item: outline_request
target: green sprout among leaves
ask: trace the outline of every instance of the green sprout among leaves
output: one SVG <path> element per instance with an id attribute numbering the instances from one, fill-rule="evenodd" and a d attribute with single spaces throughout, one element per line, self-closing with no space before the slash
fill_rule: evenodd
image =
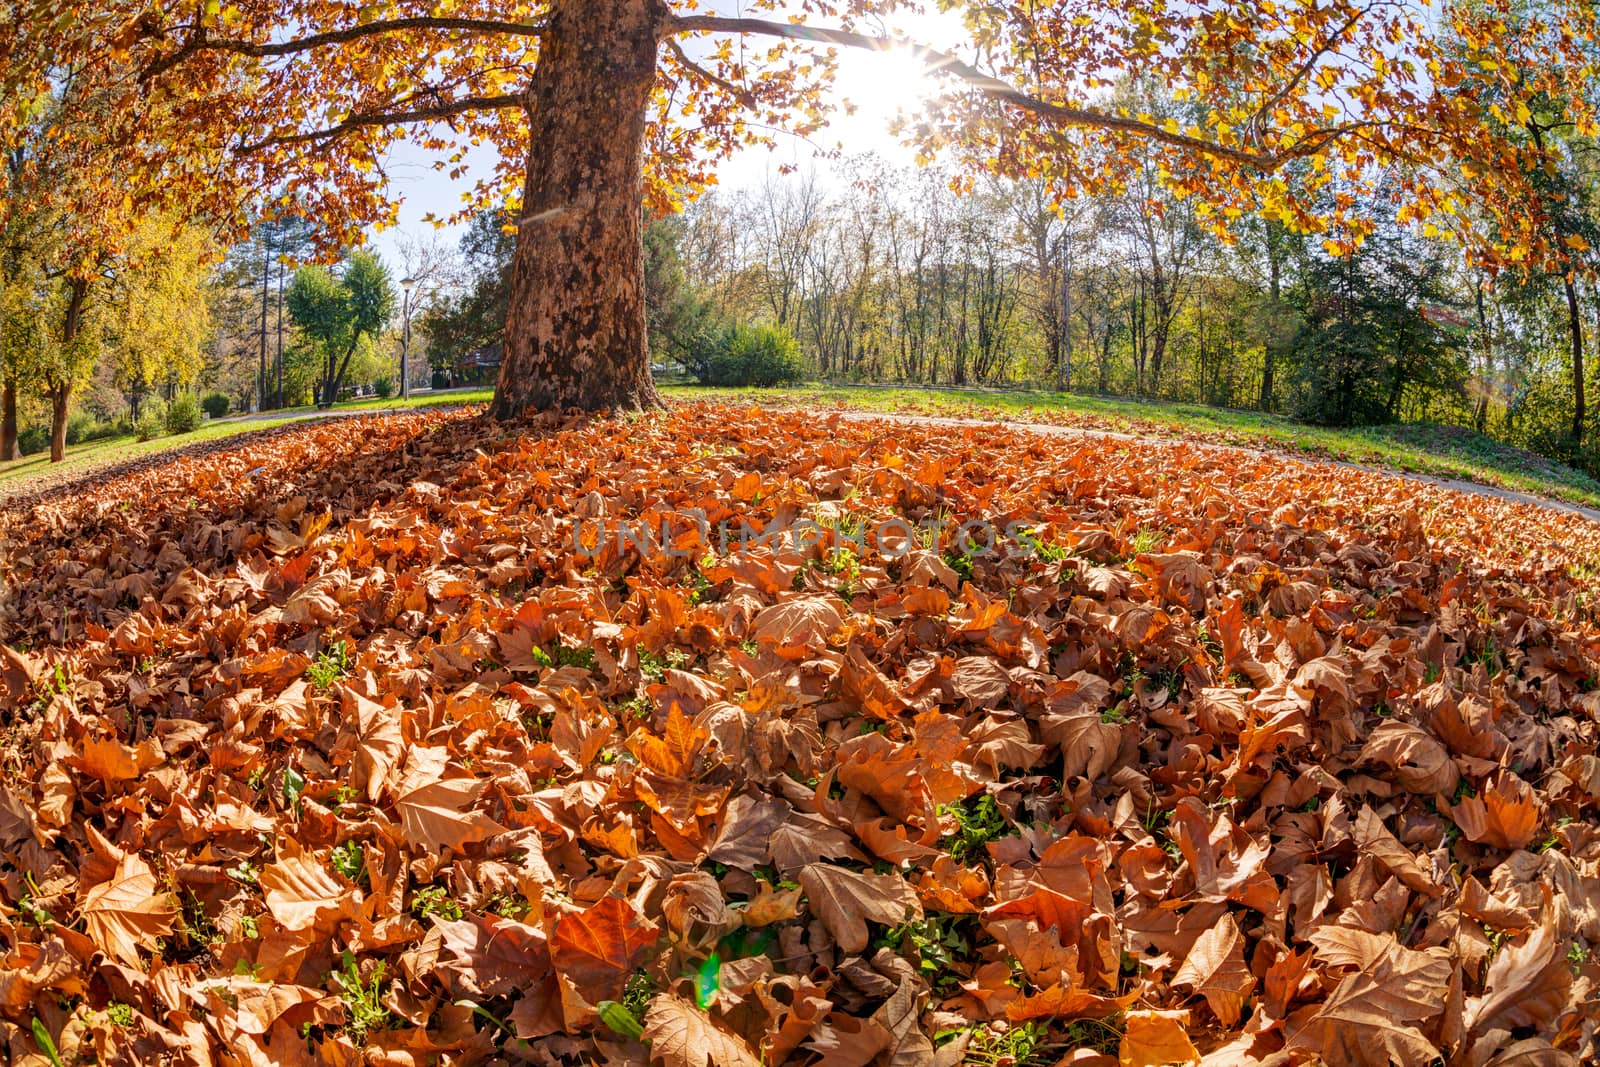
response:
<path id="1" fill-rule="evenodd" d="M 367 878 L 365 865 L 364 848 L 360 842 L 353 840 L 334 847 L 330 852 L 329 863 L 332 869 L 353 882 L 364 883 Z"/>
<path id="2" fill-rule="evenodd" d="M 352 952 L 347 950 L 342 954 L 340 969 L 332 974 L 331 978 L 346 1006 L 348 1015 L 345 1029 L 358 1042 L 364 1040 L 367 1034 L 374 1030 L 387 1028 L 393 1020 L 389 1011 L 383 1002 L 386 963 L 379 961 L 373 968 L 369 979 L 363 980 L 356 960 Z"/>
<path id="3" fill-rule="evenodd" d="M 326 690 L 347 674 L 352 664 L 348 643 L 341 640 L 322 651 L 307 669 L 306 676 L 318 690 Z"/>
<path id="4" fill-rule="evenodd" d="M 958 825 L 956 832 L 943 840 L 953 859 L 962 864 L 981 856 L 986 843 L 1004 836 L 1010 831 L 1004 815 L 993 795 L 986 794 L 958 805 L 941 806 L 939 813 L 953 816 Z"/>
<path id="5" fill-rule="evenodd" d="M 448 890 L 442 886 L 427 886 L 418 889 L 413 894 L 410 907 L 412 912 L 420 918 L 435 916 L 448 921 L 458 921 L 464 916 L 460 904 L 451 897 Z"/>

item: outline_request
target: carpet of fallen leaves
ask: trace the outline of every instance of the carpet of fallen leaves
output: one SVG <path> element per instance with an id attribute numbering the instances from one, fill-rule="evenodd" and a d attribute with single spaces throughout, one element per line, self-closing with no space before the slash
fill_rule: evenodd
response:
<path id="1" fill-rule="evenodd" d="M 12 1063 L 476 1063 L 726 1065 L 1294 1064 L 1521 1067 L 1595 1062 L 1600 970 L 1599 527 L 1576 518 L 1345 469 L 1201 448 L 688 406 L 645 418 L 497 426 L 463 411 L 318 424 L 0 513 L 5 604 L 0 670 L 0 1034 Z M 673 551 L 574 543 L 573 521 L 681 518 L 691 509 L 757 526 L 814 518 L 829 539 L 719 553 L 691 523 L 675 523 Z M 854 544 L 886 517 L 1027 524 L 1021 551 L 971 558 L 931 535 Z"/>

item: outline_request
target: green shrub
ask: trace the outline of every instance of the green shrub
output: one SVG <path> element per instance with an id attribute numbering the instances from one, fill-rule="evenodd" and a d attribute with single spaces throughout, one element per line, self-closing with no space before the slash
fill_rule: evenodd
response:
<path id="1" fill-rule="evenodd" d="M 117 435 L 123 428 L 115 422 L 103 420 L 88 412 L 81 411 L 70 415 L 66 430 L 66 444 L 73 445 L 102 439 Z"/>
<path id="2" fill-rule="evenodd" d="M 783 327 L 771 324 L 748 326 L 734 324 L 728 327 L 690 361 L 691 369 L 702 384 L 718 386 L 771 386 L 802 381 L 805 377 L 806 367 L 797 342 Z"/>
<path id="3" fill-rule="evenodd" d="M 192 432 L 202 424 L 202 411 L 199 402 L 193 394 L 184 394 L 176 398 L 169 407 L 166 414 L 166 427 L 170 434 L 182 434 Z"/>
<path id="4" fill-rule="evenodd" d="M 201 409 L 212 419 L 219 419 L 224 417 L 228 414 L 231 405 L 230 398 L 225 394 L 218 392 L 214 392 L 205 396 L 200 402 Z"/>
<path id="5" fill-rule="evenodd" d="M 50 438 L 48 426 L 29 426 L 19 432 L 17 443 L 18 450 L 21 455 L 29 455 L 45 451 L 49 448 Z"/>
<path id="6" fill-rule="evenodd" d="M 163 403 L 155 399 L 147 399 L 141 405 L 141 414 L 134 427 L 134 433 L 137 440 L 143 442 L 168 435 L 167 410 Z"/>
<path id="7" fill-rule="evenodd" d="M 385 376 L 376 379 L 373 384 L 374 391 L 377 397 L 382 399 L 386 399 L 392 396 L 394 392 L 394 383 L 389 377 Z"/>

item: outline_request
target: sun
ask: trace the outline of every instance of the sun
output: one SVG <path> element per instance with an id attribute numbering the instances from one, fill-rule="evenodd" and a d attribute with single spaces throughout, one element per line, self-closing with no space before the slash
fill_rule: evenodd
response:
<path id="1" fill-rule="evenodd" d="M 869 138 L 886 136 L 897 118 L 914 118 L 927 102 L 940 91 L 939 79 L 930 70 L 925 60 L 908 48 L 891 48 L 879 51 L 847 50 L 841 53 L 835 91 L 840 101 L 841 113 L 834 123 L 835 127 L 848 127 Z"/>

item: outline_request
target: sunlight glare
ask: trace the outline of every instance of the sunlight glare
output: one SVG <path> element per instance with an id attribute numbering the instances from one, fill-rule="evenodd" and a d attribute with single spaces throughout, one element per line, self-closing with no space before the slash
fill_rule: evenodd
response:
<path id="1" fill-rule="evenodd" d="M 898 117 L 915 118 L 929 99 L 939 91 L 939 79 L 930 73 L 925 62 L 908 49 L 896 49 L 882 51 L 843 51 L 841 57 L 836 91 L 841 101 L 841 114 L 835 119 L 834 126 L 849 125 L 873 140 L 886 136 L 893 121 Z"/>

